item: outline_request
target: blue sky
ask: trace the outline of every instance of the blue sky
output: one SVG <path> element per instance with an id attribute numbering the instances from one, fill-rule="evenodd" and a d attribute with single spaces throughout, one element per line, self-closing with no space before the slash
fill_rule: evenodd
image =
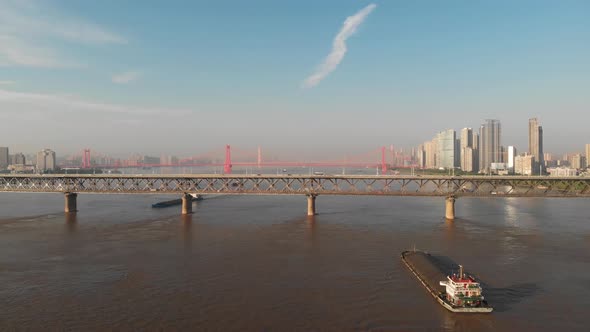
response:
<path id="1" fill-rule="evenodd" d="M 13 124 L 0 132 L 0 145 L 8 145 L 13 150 L 33 151 L 49 146 L 65 155 L 87 147 L 104 152 L 119 153 L 134 152 L 191 154 L 230 144 L 248 149 L 260 145 L 270 151 L 308 155 L 335 155 L 370 151 L 382 145 L 416 146 L 446 128 L 478 127 L 487 118 L 499 118 L 503 126 L 503 144 L 526 150 L 528 117 L 538 117 L 545 130 L 546 151 L 562 152 L 582 150 L 583 144 L 590 143 L 590 1 L 304 1 L 68 1 L 0 0 L 0 122 Z M 322 66 L 346 20 L 371 4 L 376 6 L 357 22 L 356 32 L 345 39 L 346 51 L 338 65 L 315 85 L 306 87 L 305 80 Z"/>

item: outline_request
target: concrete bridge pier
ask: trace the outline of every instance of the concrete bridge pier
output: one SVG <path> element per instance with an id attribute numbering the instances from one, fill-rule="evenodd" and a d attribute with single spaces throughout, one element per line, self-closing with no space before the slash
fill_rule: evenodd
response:
<path id="1" fill-rule="evenodd" d="M 316 215 L 315 201 L 317 196 L 317 194 L 307 194 L 307 215 L 310 216 Z"/>
<path id="2" fill-rule="evenodd" d="M 451 196 L 446 197 L 445 204 L 446 209 L 445 214 L 446 219 L 449 220 L 454 220 L 455 218 L 455 196 L 451 195 Z"/>
<path id="3" fill-rule="evenodd" d="M 65 211 L 66 213 L 77 212 L 77 193 L 67 192 L 64 194 L 65 200 Z"/>
<path id="4" fill-rule="evenodd" d="M 188 194 L 189 193 L 184 193 L 182 196 L 182 213 L 183 215 L 190 214 L 193 212 L 192 209 L 192 202 L 193 198 L 192 195 Z"/>

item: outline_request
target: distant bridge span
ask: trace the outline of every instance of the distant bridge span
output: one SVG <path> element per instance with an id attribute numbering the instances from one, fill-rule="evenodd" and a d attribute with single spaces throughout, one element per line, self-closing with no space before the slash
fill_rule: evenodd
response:
<path id="1" fill-rule="evenodd" d="M 386 196 L 438 196 L 447 197 L 447 217 L 454 218 L 454 199 L 460 197 L 590 197 L 590 178 L 576 177 L 559 178 L 531 176 L 527 177 L 505 176 L 410 176 L 388 175 L 255 175 L 184 174 L 172 175 L 70 175 L 66 174 L 40 175 L 18 174 L 14 175 L 0 175 L 0 192 L 58 192 L 65 193 L 73 197 L 75 208 L 75 193 L 132 194 L 164 194 L 169 193 L 188 194 L 281 195 L 308 195 L 308 214 L 315 214 L 315 199 L 317 195 L 363 195 Z M 450 204 L 452 205 L 453 213 L 449 214 Z M 66 194 L 66 212 L 68 198 Z"/>
<path id="2" fill-rule="evenodd" d="M 232 161 L 232 150 L 230 145 L 225 145 L 225 158 L 223 163 L 210 161 L 221 159 L 210 154 L 207 154 L 179 160 L 175 163 L 145 163 L 140 161 L 126 162 L 121 163 L 120 161 L 103 165 L 92 163 L 90 149 L 84 149 L 84 154 L 80 168 L 98 168 L 107 169 L 130 168 L 140 168 L 151 167 L 164 168 L 173 167 L 177 168 L 188 167 L 216 167 L 223 166 L 223 174 L 231 174 L 233 166 L 262 168 L 265 167 L 351 167 L 368 167 L 381 169 L 382 174 L 386 174 L 390 165 L 386 161 L 387 159 L 386 154 L 387 149 L 383 146 L 377 150 L 372 151 L 361 156 L 361 158 L 355 157 L 349 157 L 344 160 L 319 162 L 309 161 L 263 161 L 262 155 L 260 146 L 258 148 L 256 162 L 250 161 Z M 417 165 L 405 164 L 406 159 L 402 164 L 395 167 L 397 168 L 413 168 Z M 72 168 L 71 164 L 59 166 L 63 168 Z M 392 146 L 391 146 L 392 157 L 396 157 Z M 206 162 L 201 160 L 209 160 Z"/>

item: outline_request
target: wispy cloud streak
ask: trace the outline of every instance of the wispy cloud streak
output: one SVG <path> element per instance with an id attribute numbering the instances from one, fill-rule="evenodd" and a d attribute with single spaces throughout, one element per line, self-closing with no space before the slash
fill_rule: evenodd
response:
<path id="1" fill-rule="evenodd" d="M 129 71 L 114 75 L 113 75 L 111 79 L 113 83 L 122 84 L 130 83 L 130 82 L 135 80 L 139 78 L 140 74 L 139 72 L 135 71 Z"/>
<path id="2" fill-rule="evenodd" d="M 123 44 L 127 43 L 126 39 L 98 25 L 80 18 L 67 16 L 48 7 L 46 3 L 38 3 L 34 0 L 22 1 L 0 0 L 0 66 L 19 66 L 49 68 L 79 67 L 80 65 L 60 55 L 55 45 L 65 42 L 69 43 L 91 45 L 114 44 Z"/>
<path id="3" fill-rule="evenodd" d="M 356 32 L 358 27 L 359 27 L 370 13 L 376 8 L 376 4 L 370 4 L 352 16 L 347 17 L 343 24 L 343 26 L 334 39 L 332 45 L 332 50 L 315 72 L 303 81 L 303 88 L 311 88 L 317 85 L 327 76 L 336 69 L 344 57 L 347 51 L 346 40 Z"/>
<path id="4" fill-rule="evenodd" d="M 45 47 L 37 46 L 30 42 L 15 36 L 8 36 L 0 34 L 0 67 L 22 66 L 26 67 L 49 68 L 56 68 L 79 67 L 74 61 L 64 60 L 63 57 L 58 57 L 56 53 L 53 49 Z"/>
<path id="5" fill-rule="evenodd" d="M 36 93 L 12 91 L 0 88 L 0 109 L 6 110 L 7 113 L 14 111 L 13 115 L 26 116 L 31 115 L 28 113 L 42 114 L 50 118 L 54 118 L 57 114 L 72 113 L 92 113 L 103 116 L 110 113 L 112 114 L 133 116 L 134 117 L 148 115 L 156 116 L 157 115 L 167 116 L 174 115 L 186 115 L 191 113 L 191 110 L 187 109 L 148 108 L 104 103 L 86 100 L 75 96 L 67 95 Z"/>

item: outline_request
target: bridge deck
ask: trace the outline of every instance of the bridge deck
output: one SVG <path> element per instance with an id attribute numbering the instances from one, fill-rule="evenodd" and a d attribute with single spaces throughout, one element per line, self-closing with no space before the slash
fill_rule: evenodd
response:
<path id="1" fill-rule="evenodd" d="M 208 194 L 303 195 L 307 194 L 340 195 L 424 196 L 445 196 L 502 197 L 590 197 L 590 177 L 569 177 L 565 178 L 530 176 L 419 176 L 365 175 L 266 175 L 241 175 L 197 174 L 141 175 L 108 174 L 92 175 L 55 174 L 38 175 L 23 174 L 0 175 L 0 192 L 61 192 L 159 194 L 166 193 L 182 193 L 186 192 Z"/>

